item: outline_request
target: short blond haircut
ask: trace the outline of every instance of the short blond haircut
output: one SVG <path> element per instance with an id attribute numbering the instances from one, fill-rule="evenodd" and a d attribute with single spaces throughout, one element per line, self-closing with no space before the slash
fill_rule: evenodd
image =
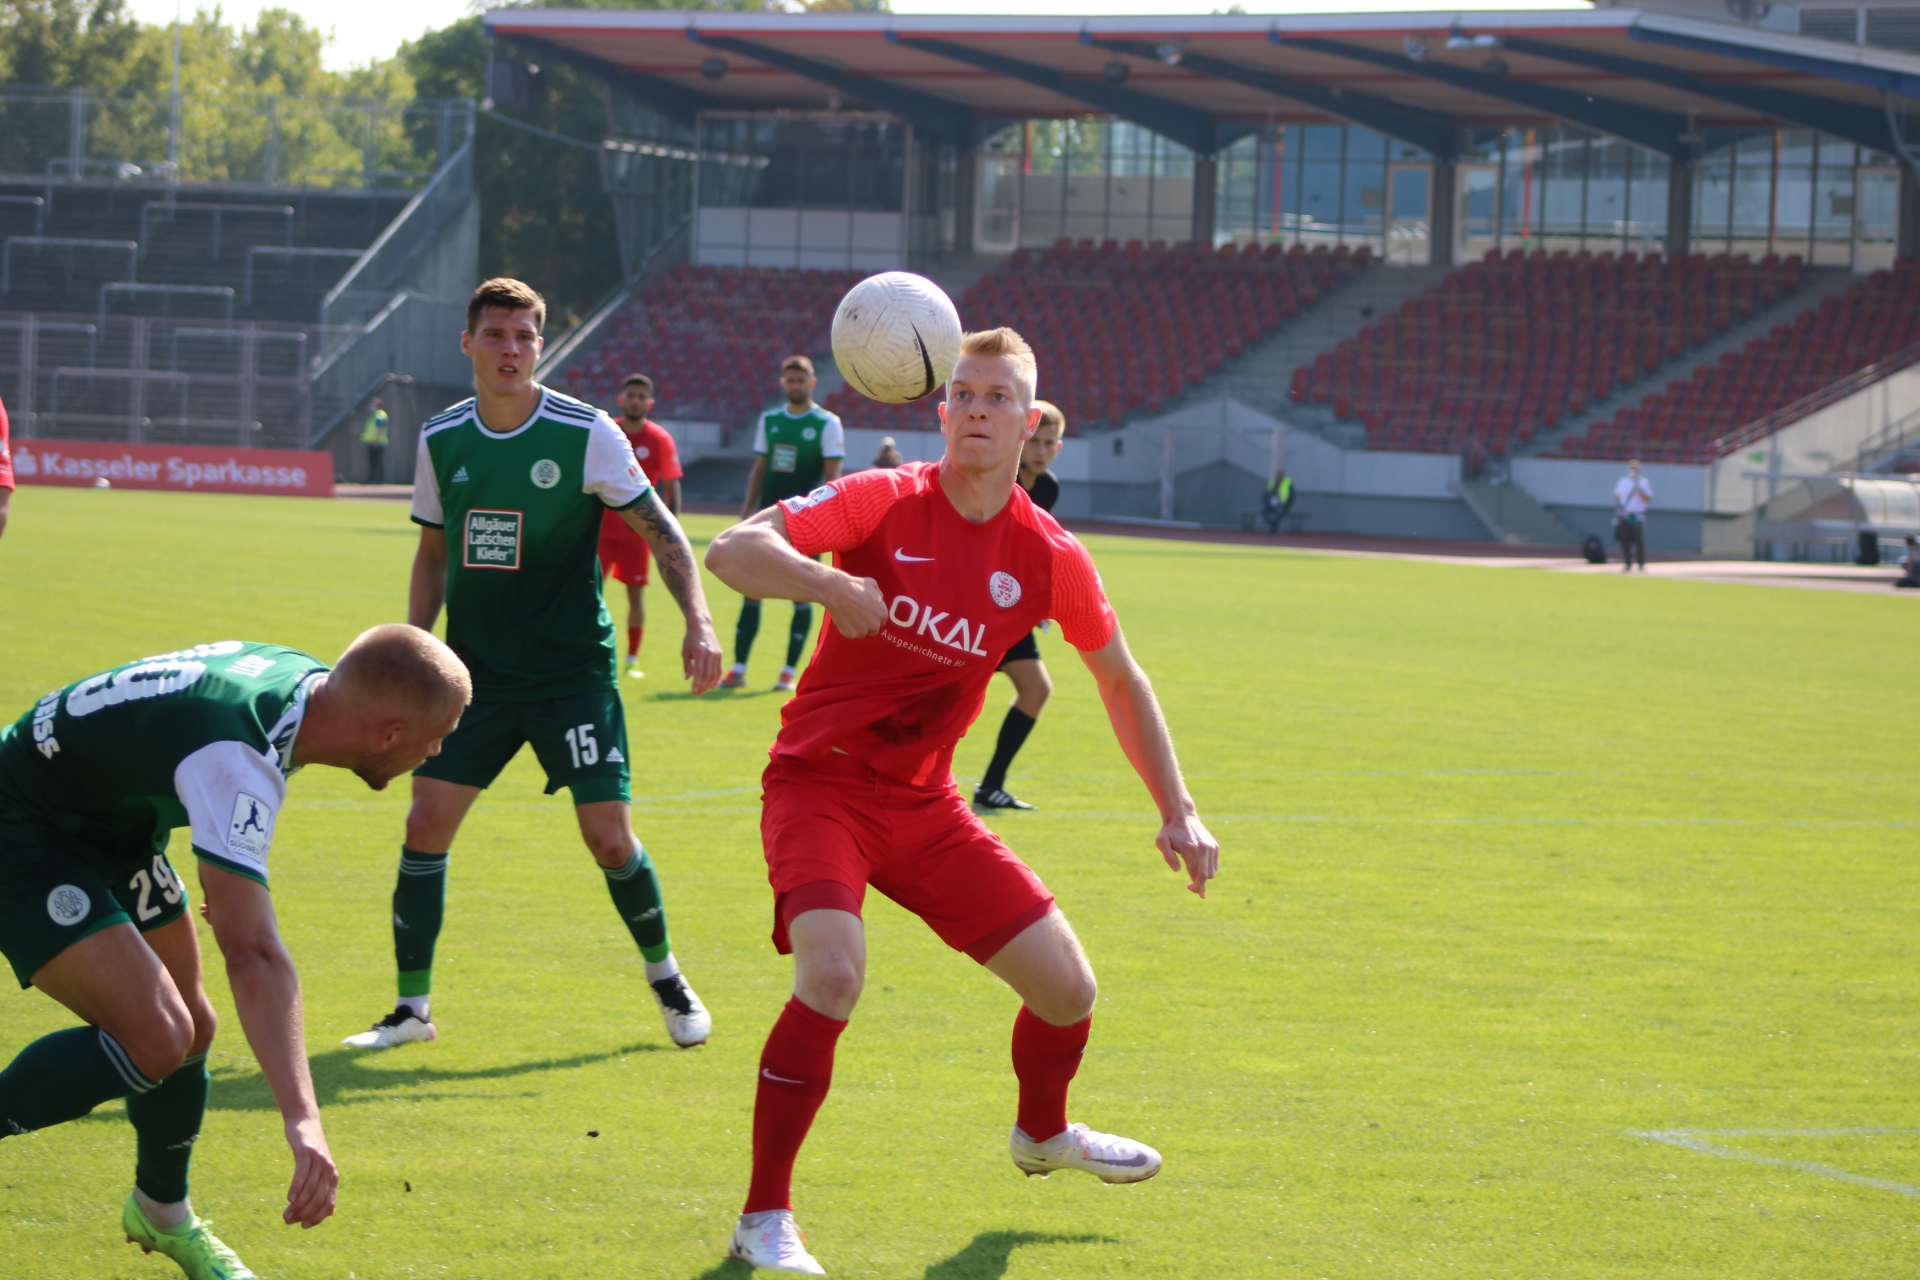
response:
<path id="1" fill-rule="evenodd" d="M 1023 405 L 1032 408 L 1037 392 L 1037 360 L 1029 343 L 1013 329 L 1006 327 L 964 334 L 961 342 L 960 357 L 1006 357 L 1013 363 Z"/>
<path id="2" fill-rule="evenodd" d="M 430 632 L 405 624 L 385 624 L 366 630 L 346 650 L 334 666 L 329 686 L 343 694 L 348 705 L 367 714 L 391 714 L 413 723 L 417 717 L 436 718 L 471 702 L 472 686 L 469 670 L 454 652 Z"/>
<path id="3" fill-rule="evenodd" d="M 1056 405 L 1048 401 L 1035 399 L 1030 407 L 1039 410 L 1041 415 L 1036 428 L 1051 426 L 1056 428 L 1064 438 L 1066 423 L 1063 411 Z"/>

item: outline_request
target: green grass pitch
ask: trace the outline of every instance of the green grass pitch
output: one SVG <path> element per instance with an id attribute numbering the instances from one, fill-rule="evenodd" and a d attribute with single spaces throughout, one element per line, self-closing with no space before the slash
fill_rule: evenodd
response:
<path id="1" fill-rule="evenodd" d="M 1059 895 L 1102 976 L 1102 999 L 1073 1114 L 1162 1148 L 1167 1171 L 1143 1187 L 1021 1178 L 1009 1164 L 1011 995 L 884 900 L 872 900 L 869 990 L 840 1051 L 835 1088 L 797 1170 L 800 1220 L 831 1275 L 909 1280 L 1075 1277 L 1910 1277 L 1920 1272 L 1919 806 L 1913 602 L 1898 598 L 1329 557 L 1264 549 L 1089 538 L 1135 651 L 1156 680 L 1202 811 L 1223 843 L 1222 876 L 1203 904 L 1157 861 L 1151 807 L 1113 743 L 1085 673 L 1056 636 L 1042 642 L 1059 687 L 1012 780 L 1042 810 L 995 821 Z M 313 1233 L 279 1225 L 288 1161 L 268 1093 L 239 1032 L 209 940 L 210 990 L 224 1014 L 193 1194 L 227 1240 L 268 1280 L 422 1277 L 745 1277 L 722 1253 L 745 1185 L 755 1060 L 789 982 L 773 950 L 757 827 L 757 777 L 778 716 L 771 685 L 786 618 L 771 605 L 745 696 L 684 697 L 665 592 L 654 587 L 646 682 L 627 681 L 641 835 L 663 870 L 677 951 L 717 1020 L 709 1047 L 672 1050 L 564 798 L 544 798 L 528 753 L 479 805 L 455 849 L 435 1008 L 441 1042 L 359 1057 L 337 1046 L 391 1006 L 388 906 L 406 797 L 321 768 L 296 778 L 274 855 L 276 903 L 303 978 L 313 1067 L 342 1181 L 338 1216 Z M 364 625 L 401 618 L 414 533 L 400 505 L 27 488 L 0 549 L 0 709 L 9 720 L 55 684 L 132 656 L 230 636 L 288 642 L 331 658 Z M 0 1144 L 0 1274 L 15 1280 L 166 1277 L 176 1270 L 119 1242 L 116 1212 L 131 1175 L 132 1136 L 116 1103 L 84 1121 Z M 36 992 L 0 995 L 0 1059 L 69 1019 Z M 959 772 L 977 777 L 1009 691 L 1000 681 Z M 724 642 L 737 600 L 710 584 Z M 724 522 L 690 519 L 701 546 Z"/>

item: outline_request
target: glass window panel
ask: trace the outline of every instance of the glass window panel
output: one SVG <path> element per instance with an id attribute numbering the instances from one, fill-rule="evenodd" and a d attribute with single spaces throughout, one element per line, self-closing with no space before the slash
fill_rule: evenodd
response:
<path id="1" fill-rule="evenodd" d="M 1346 239 L 1377 239 L 1384 234 L 1386 202 L 1386 167 L 1381 159 L 1349 160 L 1345 167 L 1343 217 L 1343 232 Z"/>
<path id="2" fill-rule="evenodd" d="M 1342 155 L 1342 138 L 1343 126 L 1331 125 L 1307 125 L 1300 128 L 1302 157 L 1311 160 L 1339 160 Z"/>
<path id="3" fill-rule="evenodd" d="M 1851 265 L 1856 195 L 1853 167 L 1842 167 L 1823 164 L 1818 171 L 1814 205 L 1815 226 L 1811 260 L 1813 265 Z M 1822 159 L 1827 159 L 1831 153 L 1823 140 Z"/>
<path id="4" fill-rule="evenodd" d="M 1587 178 L 1585 224 L 1588 247 L 1597 250 L 1614 248 L 1622 240 L 1626 229 L 1628 144 L 1613 139 L 1596 139 L 1591 143 Z"/>
<path id="5" fill-rule="evenodd" d="M 1334 237 L 1339 234 L 1341 213 L 1341 167 L 1337 162 L 1308 161 L 1303 164 L 1299 186 L 1301 228 L 1303 233 Z"/>

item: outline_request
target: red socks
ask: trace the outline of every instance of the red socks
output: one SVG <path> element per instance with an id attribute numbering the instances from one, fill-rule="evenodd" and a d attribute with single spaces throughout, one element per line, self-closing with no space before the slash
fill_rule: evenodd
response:
<path id="1" fill-rule="evenodd" d="M 1063 1028 L 1048 1024 L 1023 1005 L 1017 1016 L 1012 1036 L 1012 1062 L 1019 1082 L 1018 1127 L 1035 1141 L 1046 1141 L 1067 1129 L 1066 1100 L 1069 1087 L 1078 1069 L 1089 1036 L 1091 1017 Z"/>
<path id="2" fill-rule="evenodd" d="M 644 627 L 630 626 L 627 629 L 628 651 L 628 657 L 636 657 L 641 647 Z"/>
<path id="3" fill-rule="evenodd" d="M 762 1051 L 754 1117 L 752 1178 L 743 1213 L 792 1208 L 790 1186 L 794 1163 L 812 1122 L 829 1090 L 836 1042 L 848 1023 L 817 1013 L 795 997 L 790 999 L 769 1035 Z"/>

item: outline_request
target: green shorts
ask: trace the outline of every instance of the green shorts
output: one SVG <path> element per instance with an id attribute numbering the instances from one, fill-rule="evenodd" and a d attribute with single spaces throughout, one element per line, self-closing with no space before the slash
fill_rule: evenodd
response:
<path id="1" fill-rule="evenodd" d="M 548 778 L 545 794 L 569 787 L 576 805 L 612 800 L 630 801 L 628 747 L 623 706 L 619 694 L 609 689 L 542 701 L 508 702 L 475 700 L 466 710 L 454 732 L 443 741 L 441 751 L 418 768 L 414 775 L 483 789 L 491 785 L 524 744 L 530 743 Z"/>
<path id="2" fill-rule="evenodd" d="M 23 988 L 31 985 L 32 975 L 72 944 L 113 925 L 131 922 L 141 933 L 155 931 L 181 918 L 189 907 L 187 889 L 162 852 L 155 851 L 145 863 L 126 863 L 107 875 L 60 846 L 63 838 L 55 834 L 24 834 L 15 829 L 0 830 L 0 946 Z"/>

